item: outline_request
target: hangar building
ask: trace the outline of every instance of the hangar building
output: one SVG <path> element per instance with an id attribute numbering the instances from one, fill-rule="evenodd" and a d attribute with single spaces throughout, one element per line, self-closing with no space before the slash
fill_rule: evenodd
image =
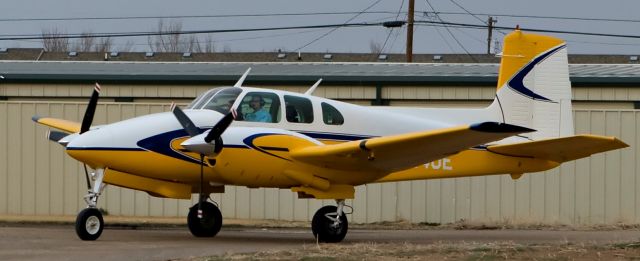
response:
<path id="1" fill-rule="evenodd" d="M 200 93 L 214 87 L 231 84 L 248 68 L 253 68 L 244 85 L 303 92 L 319 78 L 325 79 L 314 95 L 365 105 L 384 106 L 477 107 L 489 105 L 495 94 L 499 59 L 492 56 L 478 55 L 473 62 L 463 55 L 417 55 L 414 64 L 398 63 L 402 55 L 375 56 L 370 54 L 305 54 L 299 59 L 296 54 L 261 53 L 257 54 L 143 54 L 47 53 L 33 49 L 0 50 L 0 116 L 0 215 L 74 215 L 86 205 L 82 199 L 86 191 L 81 165 L 66 155 L 61 147 L 44 139 L 46 129 L 32 122 L 30 117 L 36 114 L 81 121 L 94 81 L 100 82 L 103 89 L 94 124 L 103 124 L 155 112 L 168 111 L 170 102 L 186 103 Z M 445 223 L 463 220 L 474 222 L 513 222 L 587 225 L 591 224 L 640 223 L 640 133 L 640 67 L 637 56 L 575 56 L 570 56 L 576 132 L 617 136 L 632 147 L 568 163 L 542 174 L 525 175 L 516 181 L 508 175 L 366 185 L 356 188 L 356 199 L 347 203 L 354 207 L 353 222 L 399 221 Z M 228 186 L 225 194 L 214 196 L 226 218 L 295 220 L 310 220 L 317 207 L 330 201 L 299 199 L 290 190 L 260 189 Z M 135 216 L 185 216 L 193 202 L 150 197 L 145 193 L 109 186 L 98 204 L 112 215 Z"/>

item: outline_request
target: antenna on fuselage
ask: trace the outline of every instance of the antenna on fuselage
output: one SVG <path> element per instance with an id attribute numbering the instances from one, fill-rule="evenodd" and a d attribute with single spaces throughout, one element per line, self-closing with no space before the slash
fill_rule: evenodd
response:
<path id="1" fill-rule="evenodd" d="M 304 94 L 307 95 L 312 95 L 313 93 L 322 81 L 324 79 L 320 78 L 316 83 L 307 90 Z"/>
<path id="2" fill-rule="evenodd" d="M 242 87 L 242 85 L 244 81 L 248 75 L 251 70 L 251 68 L 248 68 L 246 71 L 241 77 L 235 84 L 234 87 Z"/>

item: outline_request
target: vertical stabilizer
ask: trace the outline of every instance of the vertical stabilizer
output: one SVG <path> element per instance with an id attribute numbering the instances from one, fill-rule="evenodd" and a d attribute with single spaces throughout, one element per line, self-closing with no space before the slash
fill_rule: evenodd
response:
<path id="1" fill-rule="evenodd" d="M 496 97 L 494 102 L 489 108 L 507 123 L 534 129 L 538 131 L 524 136 L 534 140 L 545 138 L 568 136 L 574 134 L 571 106 L 571 85 L 569 79 L 567 51 L 565 42 L 560 39 L 552 37 L 526 33 L 516 30 L 505 37 L 499 73 Z"/>

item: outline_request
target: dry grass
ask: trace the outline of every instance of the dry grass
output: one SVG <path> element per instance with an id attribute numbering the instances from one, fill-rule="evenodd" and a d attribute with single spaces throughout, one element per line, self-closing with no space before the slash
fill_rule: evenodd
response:
<path id="1" fill-rule="evenodd" d="M 212 260 L 640 260 L 640 243 L 630 243 L 600 246 L 596 245 L 574 245 L 570 244 L 556 245 L 523 245 L 512 243 L 444 243 L 440 242 L 426 245 L 386 243 L 382 244 L 372 243 L 306 245 L 299 249 L 280 251 L 274 251 L 240 254 L 230 253 L 226 255 L 191 259 L 199 261 Z"/>
<path id="2" fill-rule="evenodd" d="M 446 230 L 450 229 L 459 230 L 495 230 L 506 229 L 529 230 L 640 230 L 640 224 L 630 224 L 621 222 L 616 224 L 572 225 L 556 223 L 546 223 L 506 220 L 486 222 L 474 222 L 462 220 L 452 223 L 443 224 L 437 223 L 413 223 L 405 221 L 391 222 L 359 223 L 350 223 L 350 228 L 381 230 Z M 186 226 L 186 217 L 136 217 L 105 215 L 105 223 L 109 227 L 155 228 L 182 227 Z M 239 219 L 224 219 L 224 227 L 255 228 L 310 228 L 310 222 L 300 221 L 265 220 Z M 64 224 L 74 224 L 76 216 L 34 216 L 0 215 L 0 225 L 26 225 L 51 224 L 55 225 Z"/>

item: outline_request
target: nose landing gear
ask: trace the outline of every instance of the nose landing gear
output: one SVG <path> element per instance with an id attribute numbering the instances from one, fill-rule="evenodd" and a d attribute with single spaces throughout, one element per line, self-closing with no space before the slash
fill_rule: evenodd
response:
<path id="1" fill-rule="evenodd" d="M 198 237 L 213 237 L 221 230 L 222 222 L 222 217 L 221 212 L 218 207 L 214 204 L 210 202 L 206 201 L 202 201 L 200 207 L 200 214 L 199 211 L 199 204 L 196 204 L 190 208 L 187 219 L 188 223 L 188 227 L 193 236 Z"/>
<path id="2" fill-rule="evenodd" d="M 325 206 L 319 209 L 314 215 L 312 221 L 312 231 L 318 242 L 331 243 L 337 243 L 342 241 L 346 236 L 348 229 L 348 221 L 343 210 L 345 203 L 345 199 L 336 200 L 338 206 Z"/>
<path id="3" fill-rule="evenodd" d="M 80 239 L 87 241 L 93 241 L 100 237 L 104 227 L 104 223 L 102 213 L 97 208 L 97 202 L 106 185 L 103 183 L 104 169 L 96 169 L 93 177 L 95 178 L 93 187 L 89 187 L 88 193 L 84 198 L 84 199 L 88 206 L 77 215 L 75 226 L 76 233 Z M 87 176 L 88 184 L 89 185 L 89 181 Z"/>

